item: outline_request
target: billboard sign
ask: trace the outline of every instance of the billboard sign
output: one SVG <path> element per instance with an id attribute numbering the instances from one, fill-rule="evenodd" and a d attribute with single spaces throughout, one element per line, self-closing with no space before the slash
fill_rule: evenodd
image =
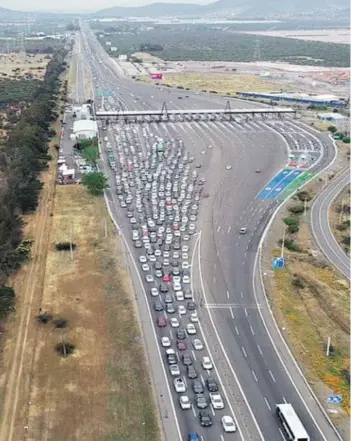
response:
<path id="1" fill-rule="evenodd" d="M 151 78 L 154 80 L 162 80 L 163 76 L 163 74 L 161 73 L 153 73 L 152 75 L 151 73 Z"/>

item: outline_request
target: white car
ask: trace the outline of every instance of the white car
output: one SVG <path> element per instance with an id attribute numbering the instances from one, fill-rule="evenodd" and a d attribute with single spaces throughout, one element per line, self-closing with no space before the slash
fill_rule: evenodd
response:
<path id="1" fill-rule="evenodd" d="M 161 338 L 161 343 L 163 347 L 169 347 L 171 346 L 171 342 L 169 337 L 165 336 Z"/>
<path id="2" fill-rule="evenodd" d="M 178 291 L 174 294 L 176 295 L 176 300 L 179 301 L 184 301 L 184 295 L 182 291 Z"/>
<path id="3" fill-rule="evenodd" d="M 174 379 L 174 385 L 176 392 L 181 393 L 185 393 L 186 391 L 186 385 L 183 379 L 184 378 L 178 377 Z"/>
<path id="4" fill-rule="evenodd" d="M 161 250 L 160 249 L 156 249 L 154 253 L 156 257 L 162 256 L 161 255 Z"/>
<path id="5" fill-rule="evenodd" d="M 224 407 L 224 403 L 220 394 L 221 393 L 215 392 L 211 392 L 213 393 L 209 393 L 209 395 L 212 407 L 216 410 L 225 408 Z"/>
<path id="6" fill-rule="evenodd" d="M 194 339 L 192 342 L 192 344 L 195 350 L 200 350 L 204 349 L 203 343 L 198 339 Z"/>
<path id="7" fill-rule="evenodd" d="M 184 277 L 183 275 L 182 282 L 184 284 L 189 284 L 190 282 L 190 277 L 186 275 Z"/>
<path id="8" fill-rule="evenodd" d="M 155 255 L 149 255 L 149 261 L 152 262 L 156 262 L 156 260 L 157 260 Z"/>
<path id="9" fill-rule="evenodd" d="M 192 312 L 190 316 L 190 321 L 194 323 L 196 323 L 200 320 L 198 320 L 198 316 L 196 312 L 197 311 L 193 312 Z"/>
<path id="10" fill-rule="evenodd" d="M 189 269 L 189 262 L 187 261 L 183 261 L 182 264 L 182 269 L 185 270 Z"/>
<path id="11" fill-rule="evenodd" d="M 154 282 L 154 278 L 151 274 L 147 274 L 145 278 L 146 282 L 150 283 Z"/>
<path id="12" fill-rule="evenodd" d="M 170 321 L 171 327 L 176 328 L 180 326 L 179 322 L 177 318 L 171 318 Z"/>
<path id="13" fill-rule="evenodd" d="M 179 376 L 180 374 L 180 369 L 178 365 L 177 364 L 173 364 L 169 366 L 170 372 L 172 376 Z"/>
<path id="14" fill-rule="evenodd" d="M 182 253 L 182 260 L 184 261 L 188 261 L 189 259 L 188 260 L 188 256 L 189 258 L 188 253 Z"/>
<path id="15" fill-rule="evenodd" d="M 178 307 L 178 313 L 181 315 L 185 315 L 187 311 L 186 310 L 185 306 L 181 305 Z"/>
<path id="16" fill-rule="evenodd" d="M 228 433 L 232 433 L 236 431 L 236 425 L 234 422 L 233 418 L 230 416 L 223 416 L 221 419 L 221 421 L 224 432 Z"/>
<path id="17" fill-rule="evenodd" d="M 180 283 L 173 283 L 173 290 L 176 291 L 181 291 L 182 289 L 182 287 Z"/>
<path id="18" fill-rule="evenodd" d="M 159 294 L 158 289 L 156 287 L 152 287 L 154 288 L 151 288 L 150 293 L 152 296 L 158 296 Z"/>
<path id="19" fill-rule="evenodd" d="M 173 282 L 176 283 L 180 283 L 181 279 L 180 276 L 173 276 Z"/>
<path id="20" fill-rule="evenodd" d="M 191 323 L 186 325 L 186 330 L 189 335 L 193 335 L 197 333 L 196 328 L 194 324 Z"/>
<path id="21" fill-rule="evenodd" d="M 139 261 L 142 263 L 147 263 L 147 259 L 146 256 L 142 255 L 139 257 Z"/>
<path id="22" fill-rule="evenodd" d="M 187 395 L 183 395 L 179 397 L 180 406 L 182 410 L 186 410 L 191 409 L 191 402 L 188 396 Z"/>
<path id="23" fill-rule="evenodd" d="M 204 356 L 202 360 L 202 366 L 205 370 L 209 370 L 213 369 L 213 364 L 211 360 L 208 356 Z"/>
<path id="24" fill-rule="evenodd" d="M 145 273 L 146 272 L 150 271 L 150 268 L 148 264 L 147 263 L 143 263 L 142 265 L 142 269 Z"/>

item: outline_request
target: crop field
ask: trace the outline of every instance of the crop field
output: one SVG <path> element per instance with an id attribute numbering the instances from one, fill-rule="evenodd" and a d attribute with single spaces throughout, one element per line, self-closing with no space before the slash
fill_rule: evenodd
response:
<path id="1" fill-rule="evenodd" d="M 12 53 L 8 54 L 0 54 L 0 76 L 8 78 L 16 79 L 23 78 L 31 78 L 42 79 L 45 73 L 46 67 L 51 58 L 50 55 L 38 54 L 29 54 L 25 55 L 17 53 Z"/>

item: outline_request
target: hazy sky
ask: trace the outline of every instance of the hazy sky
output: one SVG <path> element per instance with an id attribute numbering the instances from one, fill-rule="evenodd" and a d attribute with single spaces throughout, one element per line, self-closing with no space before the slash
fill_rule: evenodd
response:
<path id="1" fill-rule="evenodd" d="M 72 10 L 77 11 L 98 10 L 109 7 L 116 6 L 140 6 L 158 1 L 159 2 L 176 3 L 174 2 L 207 4 L 212 2 L 215 0 L 138 0 L 74 0 L 76 1 L 68 0 L 61 0 L 57 1 L 51 0 L 0 0 L 0 7 L 25 11 L 42 9 L 47 10 L 57 10 L 68 11 Z"/>

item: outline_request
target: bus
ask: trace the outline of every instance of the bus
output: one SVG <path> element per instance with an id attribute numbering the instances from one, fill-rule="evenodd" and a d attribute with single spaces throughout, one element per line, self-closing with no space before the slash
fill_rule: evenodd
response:
<path id="1" fill-rule="evenodd" d="M 276 414 L 283 428 L 283 430 L 289 441 L 310 441 L 310 438 L 291 404 L 285 403 L 281 404 L 276 404 Z"/>

